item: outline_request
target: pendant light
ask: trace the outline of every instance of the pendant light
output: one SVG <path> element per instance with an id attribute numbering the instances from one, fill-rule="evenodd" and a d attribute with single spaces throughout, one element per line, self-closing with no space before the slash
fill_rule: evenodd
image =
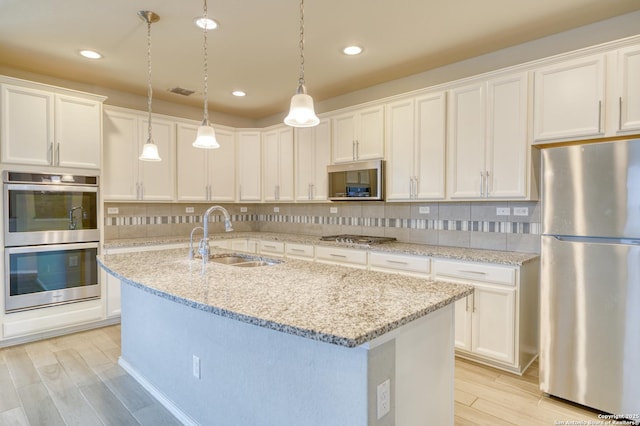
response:
<path id="1" fill-rule="evenodd" d="M 215 149 L 220 147 L 220 146 L 216 139 L 214 128 L 209 125 L 208 118 L 208 71 L 207 40 L 207 33 L 208 27 L 206 24 L 202 26 L 203 30 L 204 71 L 204 119 L 198 129 L 196 139 L 191 146 L 204 149 Z M 203 15 L 203 19 L 206 21 L 208 17 L 207 14 L 207 0 L 204 0 Z"/>
<path id="2" fill-rule="evenodd" d="M 148 79 L 148 138 L 143 147 L 142 153 L 138 159 L 142 161 L 161 161 L 157 147 L 154 143 L 152 137 L 152 97 L 151 74 L 151 23 L 157 22 L 159 20 L 159 16 L 153 12 L 149 11 L 139 11 L 138 16 L 147 23 L 147 57 Z"/>
<path id="3" fill-rule="evenodd" d="M 300 72 L 298 86 L 296 93 L 291 99 L 290 110 L 288 116 L 284 119 L 284 123 L 293 127 L 311 127 L 319 124 L 319 120 L 314 111 L 313 98 L 307 94 L 304 77 L 304 0 L 300 0 L 300 39 L 299 43 L 300 55 Z"/>

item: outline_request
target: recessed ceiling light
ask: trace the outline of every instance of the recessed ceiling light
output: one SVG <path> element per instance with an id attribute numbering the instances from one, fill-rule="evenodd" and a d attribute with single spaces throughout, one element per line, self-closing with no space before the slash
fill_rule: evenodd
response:
<path id="1" fill-rule="evenodd" d="M 200 17 L 195 17 L 194 20 L 195 25 L 202 29 L 211 30 L 215 29 L 218 27 L 218 23 L 214 20 L 210 18 Z"/>
<path id="2" fill-rule="evenodd" d="M 355 46 L 350 46 L 346 47 L 343 49 L 343 53 L 350 56 L 357 55 L 361 53 L 362 53 L 363 49 L 362 47 L 353 45 Z"/>
<path id="3" fill-rule="evenodd" d="M 99 53 L 95 51 L 89 50 L 82 50 L 78 53 L 84 57 L 86 58 L 93 59 L 98 59 L 102 58 L 102 55 Z"/>
<path id="4" fill-rule="evenodd" d="M 242 97 L 246 96 L 246 92 L 240 90 L 236 90 L 232 92 L 232 95 L 238 97 Z"/>

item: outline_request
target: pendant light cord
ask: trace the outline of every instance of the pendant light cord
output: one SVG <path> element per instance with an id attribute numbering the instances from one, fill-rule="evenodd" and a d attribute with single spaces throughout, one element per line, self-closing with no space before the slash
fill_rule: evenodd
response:
<path id="1" fill-rule="evenodd" d="M 305 85 L 304 72 L 304 0 L 300 0 L 300 39 L 299 43 L 300 55 L 300 68 L 299 85 Z"/>
<path id="2" fill-rule="evenodd" d="M 151 121 L 152 113 L 152 92 L 151 74 L 152 70 L 151 61 L 151 18 L 147 16 L 147 56 L 148 62 L 147 66 L 148 70 L 148 139 L 147 143 L 152 143 L 152 119 Z"/>
<path id="3" fill-rule="evenodd" d="M 203 8 L 205 23 L 203 31 L 203 40 L 204 64 L 203 68 L 204 72 L 204 122 L 208 124 L 208 65 L 207 42 L 207 21 L 208 15 L 207 2 L 208 1 L 204 0 L 204 6 Z"/>

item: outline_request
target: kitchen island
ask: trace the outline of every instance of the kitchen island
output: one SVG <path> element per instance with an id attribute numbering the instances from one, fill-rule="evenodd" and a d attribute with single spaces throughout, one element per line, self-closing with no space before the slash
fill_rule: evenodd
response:
<path id="1" fill-rule="evenodd" d="M 274 265 L 248 268 L 208 262 L 203 273 L 201 259 L 189 260 L 186 249 L 102 255 L 99 261 L 104 270 L 123 281 L 121 365 L 149 390 L 185 424 L 284 425 L 386 425 L 453 424 L 453 302 L 472 293 L 472 286 L 433 282 L 424 279 L 287 259 Z"/>

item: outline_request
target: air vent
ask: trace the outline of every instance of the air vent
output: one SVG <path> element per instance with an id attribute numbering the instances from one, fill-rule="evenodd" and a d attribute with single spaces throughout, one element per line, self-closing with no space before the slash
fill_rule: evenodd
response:
<path id="1" fill-rule="evenodd" d="M 195 91 L 179 87 L 175 87 L 167 90 L 172 93 L 181 95 L 185 96 L 189 96 L 196 92 Z"/>

